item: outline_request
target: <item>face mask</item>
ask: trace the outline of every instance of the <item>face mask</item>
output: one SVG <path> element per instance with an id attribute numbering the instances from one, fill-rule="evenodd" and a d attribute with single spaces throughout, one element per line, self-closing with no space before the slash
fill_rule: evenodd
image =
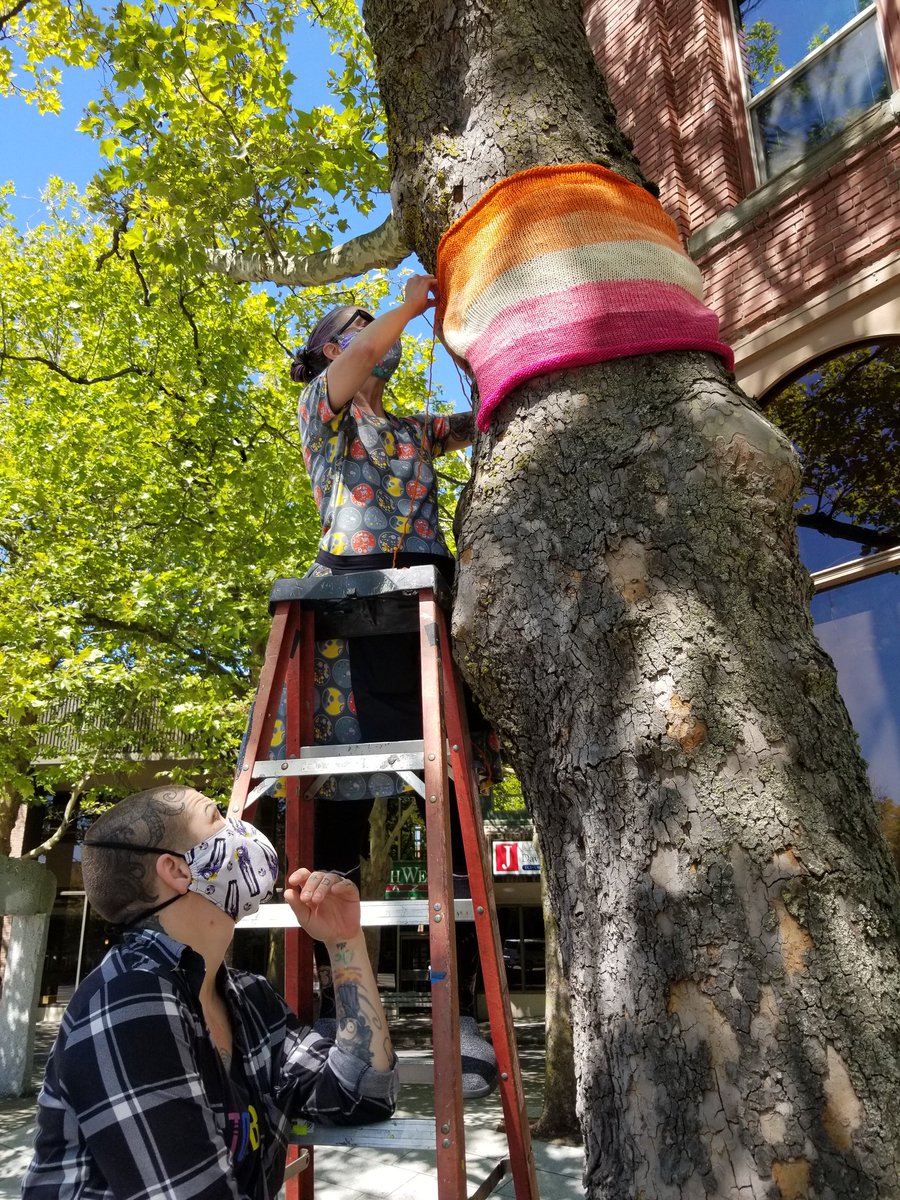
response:
<path id="1" fill-rule="evenodd" d="M 402 349 L 401 344 L 398 339 L 389 349 L 383 357 L 373 368 L 371 373 L 380 379 L 385 381 L 389 380 L 396 370 L 401 360 Z"/>
<path id="2" fill-rule="evenodd" d="M 132 844 L 124 842 L 86 841 L 87 846 L 157 854 L 168 854 L 184 858 L 190 870 L 192 878 L 189 888 L 208 899 L 234 920 L 255 913 L 273 894 L 278 872 L 278 857 L 270 841 L 250 823 L 228 817 L 224 827 L 185 853 L 164 848 Z M 180 894 L 147 910 L 126 923 L 125 927 L 133 925 L 158 912 L 182 898 Z"/>
<path id="3" fill-rule="evenodd" d="M 391 346 L 383 357 L 373 368 L 371 373 L 380 379 L 385 381 L 389 380 L 396 370 L 401 360 L 402 348 L 399 339 Z M 337 339 L 337 344 L 344 350 L 361 330 L 355 330 L 340 335 Z"/>
<path id="4" fill-rule="evenodd" d="M 250 823 L 227 817 L 225 826 L 190 850 L 184 856 L 192 876 L 190 889 L 210 900 L 234 920 L 255 913 L 261 905 L 272 897 L 278 873 L 278 857 L 270 841 Z"/>

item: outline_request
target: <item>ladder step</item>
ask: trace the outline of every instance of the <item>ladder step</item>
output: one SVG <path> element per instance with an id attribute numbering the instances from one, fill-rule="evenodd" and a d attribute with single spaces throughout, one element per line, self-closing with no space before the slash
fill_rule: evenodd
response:
<path id="1" fill-rule="evenodd" d="M 323 746 L 301 748 L 301 758 L 267 759 L 257 760 L 252 767 L 253 779 L 392 771 L 423 769 L 424 761 L 423 741 L 419 739 L 405 742 L 365 743 L 331 747 Z"/>
<path id="2" fill-rule="evenodd" d="M 436 1142 L 435 1121 L 426 1119 L 412 1118 L 393 1118 L 387 1121 L 361 1126 L 323 1126 L 307 1121 L 293 1122 L 290 1140 L 292 1144 L 304 1146 L 339 1146 L 402 1150 L 410 1149 L 434 1151 Z M 496 1164 L 469 1200 L 485 1200 L 511 1171 L 510 1159 L 505 1158 Z"/>
<path id="3" fill-rule="evenodd" d="M 433 1119 L 405 1118 L 393 1118 L 387 1121 L 358 1126 L 327 1126 L 305 1121 L 293 1122 L 290 1142 L 301 1145 L 356 1146 L 377 1148 L 434 1150 L 436 1141 L 435 1123 Z"/>
<path id="4" fill-rule="evenodd" d="M 429 909 L 427 900 L 389 900 L 385 901 L 366 901 L 361 903 L 361 925 L 366 926 L 388 926 L 426 925 L 429 920 Z M 285 903 L 264 904 L 256 913 L 242 918 L 236 925 L 237 930 L 269 928 L 296 928 L 299 924 L 290 906 Z M 469 900 L 455 900 L 454 905 L 455 920 L 474 921 L 473 901 Z"/>

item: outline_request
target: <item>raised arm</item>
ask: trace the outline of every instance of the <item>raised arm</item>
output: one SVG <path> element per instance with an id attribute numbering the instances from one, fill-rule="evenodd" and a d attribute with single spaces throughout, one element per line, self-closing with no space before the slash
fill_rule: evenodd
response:
<path id="1" fill-rule="evenodd" d="M 404 302 L 364 326 L 344 350 L 333 344 L 326 345 L 325 353 L 331 360 L 326 373 L 329 404 L 336 413 L 344 408 L 371 374 L 373 368 L 400 336 L 409 321 L 435 305 L 436 278 L 429 276 L 414 276 L 406 282 Z"/>

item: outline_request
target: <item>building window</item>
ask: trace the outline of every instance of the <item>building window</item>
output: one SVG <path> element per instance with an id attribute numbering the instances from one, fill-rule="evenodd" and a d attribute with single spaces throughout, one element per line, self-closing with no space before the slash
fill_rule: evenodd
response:
<path id="1" fill-rule="evenodd" d="M 811 607 L 817 639 L 834 661 L 840 689 L 858 735 L 885 833 L 900 866 L 900 555 L 900 343 L 887 341 L 845 349 L 806 369 L 802 376 L 780 386 L 764 400 L 767 415 L 791 437 L 803 464 L 802 492 L 798 505 L 798 535 L 802 560 L 812 574 L 815 591 Z"/>
<path id="2" fill-rule="evenodd" d="M 736 0 L 737 21 L 745 69 L 747 100 L 760 179 L 767 179 L 793 165 L 890 95 L 890 83 L 882 49 L 875 0 Z"/>

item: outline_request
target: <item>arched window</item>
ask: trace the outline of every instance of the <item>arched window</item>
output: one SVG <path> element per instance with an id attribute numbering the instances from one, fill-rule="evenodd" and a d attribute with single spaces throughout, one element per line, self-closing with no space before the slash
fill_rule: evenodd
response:
<path id="1" fill-rule="evenodd" d="M 815 588 L 812 610 L 817 636 L 837 667 L 840 688 L 857 730 L 875 794 L 881 806 L 885 829 L 900 864 L 900 449 L 900 341 L 885 341 L 846 348 L 804 369 L 803 374 L 777 386 L 762 401 L 768 416 L 791 437 L 800 455 L 803 469 L 802 493 L 797 506 L 801 557 L 811 572 Z"/>

